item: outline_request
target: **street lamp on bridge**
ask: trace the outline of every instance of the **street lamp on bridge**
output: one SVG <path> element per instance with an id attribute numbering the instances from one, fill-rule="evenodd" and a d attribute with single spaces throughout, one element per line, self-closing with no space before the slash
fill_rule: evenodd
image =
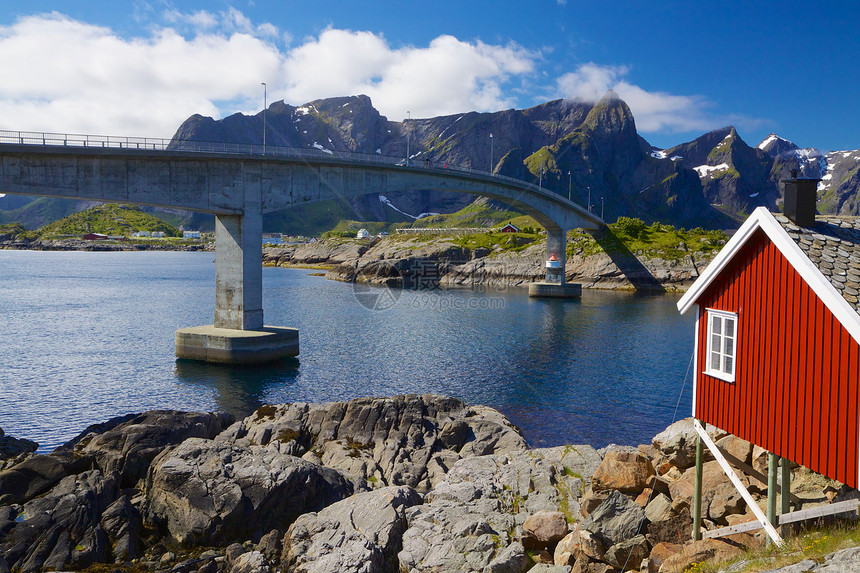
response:
<path id="1" fill-rule="evenodd" d="M 489 135 L 491 145 L 490 162 L 490 168 L 489 170 L 491 174 L 492 174 L 494 170 L 493 157 L 493 135 L 491 132 Z"/>
<path id="2" fill-rule="evenodd" d="M 267 97 L 267 85 L 265 82 L 261 82 L 261 84 L 264 88 L 264 96 L 263 119 L 263 154 L 266 155 L 266 119 Z"/>
<path id="3" fill-rule="evenodd" d="M 411 119 L 411 114 L 409 110 L 407 110 L 407 117 L 405 121 L 405 125 L 407 141 L 407 148 L 405 164 L 408 166 L 410 163 L 410 137 L 409 122 Z"/>

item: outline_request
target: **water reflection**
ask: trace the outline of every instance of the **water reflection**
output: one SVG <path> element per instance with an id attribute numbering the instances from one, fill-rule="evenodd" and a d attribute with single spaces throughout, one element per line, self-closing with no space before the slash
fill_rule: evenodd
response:
<path id="1" fill-rule="evenodd" d="M 181 359 L 176 360 L 175 373 L 178 382 L 194 386 L 201 386 L 215 391 L 213 398 L 218 410 L 230 413 L 238 419 L 244 418 L 265 403 L 265 395 L 277 386 L 287 386 L 295 384 L 301 362 L 295 358 L 288 358 L 283 360 L 263 365 L 235 366 L 220 365 Z"/>

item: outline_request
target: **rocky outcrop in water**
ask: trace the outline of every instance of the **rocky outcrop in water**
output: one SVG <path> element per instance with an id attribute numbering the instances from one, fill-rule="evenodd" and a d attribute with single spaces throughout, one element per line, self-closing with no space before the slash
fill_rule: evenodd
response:
<path id="1" fill-rule="evenodd" d="M 79 569 L 102 563 L 119 570 L 216 573 L 293 572 L 540 572 L 612 573 L 627 571 L 676 573 L 695 561 L 727 558 L 761 542 L 761 533 L 690 542 L 694 434 L 691 418 L 672 425 L 645 446 L 610 446 L 599 451 L 587 445 L 529 449 L 521 434 L 497 411 L 437 395 L 357 399 L 346 403 L 265 405 L 247 418 L 235 422 L 227 415 L 160 411 L 124 416 L 94 425 L 53 453 L 34 455 L 12 450 L 13 466 L 0 472 L 0 573 Z M 709 529 L 753 519 L 714 461 L 708 460 L 704 469 L 704 526 Z M 859 494 L 800 467 L 794 469 L 793 493 L 806 508 Z M 709 433 L 725 449 L 754 468 L 764 465 L 767 452 L 712 428 Z M 803 561 L 803 570 L 844 570 L 857 556 L 857 548 L 835 552 L 821 564 Z M 767 489 L 755 476 L 741 475 L 751 494 L 761 500 Z"/>
<path id="2" fill-rule="evenodd" d="M 331 239 L 291 248 L 268 248 L 264 250 L 264 264 L 284 266 L 318 265 L 332 267 L 326 275 L 328 279 L 412 288 L 433 287 L 463 287 L 486 286 L 496 288 L 519 286 L 544 279 L 546 253 L 544 241 L 537 241 L 514 250 L 462 247 L 447 236 L 434 239 L 397 237 L 382 240 L 373 245 L 347 239 Z M 711 260 L 713 254 L 685 251 L 672 258 L 650 257 L 644 254 L 572 251 L 568 255 L 566 269 L 567 281 L 580 283 L 587 288 L 651 291 L 683 291 L 693 283 Z"/>

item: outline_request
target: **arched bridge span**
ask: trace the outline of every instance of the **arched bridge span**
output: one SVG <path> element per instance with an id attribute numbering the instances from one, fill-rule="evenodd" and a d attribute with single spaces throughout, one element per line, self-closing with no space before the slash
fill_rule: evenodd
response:
<path id="1" fill-rule="evenodd" d="M 414 190 L 442 190 L 475 194 L 497 199 L 533 217 L 548 230 L 547 250 L 564 265 L 566 231 L 572 228 L 598 228 L 604 221 L 580 206 L 555 193 L 529 183 L 484 172 L 416 161 L 403 166 L 404 160 L 376 155 L 348 154 L 317 150 L 188 142 L 174 143 L 164 140 L 42 134 L 0 131 L 0 193 L 45 196 L 167 207 L 216 214 L 216 304 L 214 328 L 256 332 L 264 329 L 262 302 L 262 213 L 326 200 L 341 199 L 374 193 L 390 193 Z"/>

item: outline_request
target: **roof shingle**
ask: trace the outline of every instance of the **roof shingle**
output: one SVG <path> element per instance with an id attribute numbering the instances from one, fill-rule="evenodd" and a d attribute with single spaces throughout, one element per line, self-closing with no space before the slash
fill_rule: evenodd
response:
<path id="1" fill-rule="evenodd" d="M 793 240 L 856 312 L 860 315 L 860 218 L 849 217 L 817 216 L 815 226 L 807 228 L 800 227 L 783 215 L 779 213 L 772 215 Z"/>

